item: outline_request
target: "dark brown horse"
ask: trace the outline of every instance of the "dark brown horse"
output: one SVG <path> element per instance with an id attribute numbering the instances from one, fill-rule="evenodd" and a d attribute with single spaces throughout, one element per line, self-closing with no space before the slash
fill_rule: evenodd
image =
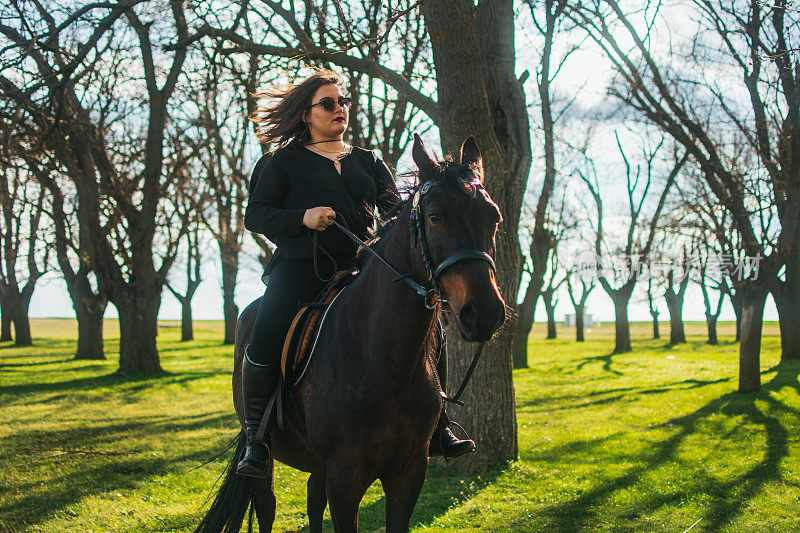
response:
<path id="1" fill-rule="evenodd" d="M 284 429 L 272 429 L 271 439 L 273 458 L 309 474 L 307 508 L 311 532 L 321 532 L 325 506 L 330 503 L 333 524 L 337 532 L 356 531 L 359 504 L 368 486 L 380 478 L 386 496 L 386 532 L 406 531 L 427 471 L 429 442 L 443 404 L 434 360 L 435 330 L 442 302 L 433 304 L 401 281 L 380 261 L 370 257 L 362 263 L 360 272 L 333 302 L 322 325 L 309 367 L 294 394 L 306 422 L 307 435 L 288 417 Z M 437 288 L 456 320 L 462 336 L 469 341 L 487 341 L 505 320 L 505 305 L 496 284 L 494 268 L 495 234 L 502 214 L 482 187 L 483 175 L 480 152 L 472 136 L 462 146 L 459 161 L 434 162 L 416 135 L 412 154 L 421 172 L 415 192 L 395 209 L 396 217 L 381 229 L 379 241 L 372 247 L 389 263 L 429 288 Z M 270 531 L 275 515 L 275 499 L 272 480 L 245 477 L 235 474 L 236 463 L 245 444 L 245 433 L 242 429 L 223 484 L 197 532 L 238 531 L 251 502 L 261 531 Z M 234 402 L 239 419 L 243 423 L 241 392 L 241 361 L 257 309 L 257 300 L 244 310 L 238 322 L 233 380 Z"/>

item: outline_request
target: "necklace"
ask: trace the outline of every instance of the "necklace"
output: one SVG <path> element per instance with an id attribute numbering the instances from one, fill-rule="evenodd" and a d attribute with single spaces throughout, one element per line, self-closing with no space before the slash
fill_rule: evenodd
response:
<path id="1" fill-rule="evenodd" d="M 314 146 L 313 148 L 322 152 L 334 154 L 339 154 L 346 151 L 348 147 L 348 145 L 342 141 L 338 141 L 343 143 L 343 149 L 339 150 L 330 151 L 320 147 Z M 328 142 L 337 142 L 334 140 L 332 141 L 319 141 L 310 143 L 306 146 L 310 147 L 312 145 Z"/>

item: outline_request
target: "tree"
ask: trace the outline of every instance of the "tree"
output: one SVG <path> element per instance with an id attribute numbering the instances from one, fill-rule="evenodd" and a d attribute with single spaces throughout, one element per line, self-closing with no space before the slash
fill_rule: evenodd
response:
<path id="1" fill-rule="evenodd" d="M 687 159 L 686 154 L 679 158 L 675 157 L 674 162 L 662 188 L 655 208 L 645 229 L 640 228 L 640 220 L 655 178 L 654 174 L 658 172 L 657 163 L 658 153 L 664 142 L 663 137 L 652 146 L 646 138 L 642 150 L 643 167 L 639 163 L 634 170 L 617 134 L 615 134 L 618 149 L 624 162 L 628 210 L 628 220 L 626 236 L 623 244 L 611 250 L 610 257 L 623 261 L 613 267 L 619 282 L 619 287 L 612 287 L 613 277 L 606 274 L 603 262 L 603 247 L 606 238 L 603 227 L 603 204 L 596 172 L 592 166 L 593 179 L 588 178 L 583 171 L 578 172 L 595 202 L 597 213 L 595 231 L 595 251 L 597 258 L 597 272 L 600 285 L 612 300 L 615 310 L 615 340 L 614 353 L 622 353 L 631 351 L 630 330 L 628 315 L 628 306 L 636 284 L 641 274 L 642 265 L 647 263 L 652 245 L 658 228 L 658 222 L 670 190 Z"/>
<path id="2" fill-rule="evenodd" d="M 186 255 L 185 275 L 186 279 L 186 288 L 184 293 L 179 292 L 169 282 L 165 285 L 181 305 L 181 341 L 189 341 L 194 339 L 193 331 L 192 302 L 193 297 L 202 280 L 200 272 L 202 259 L 200 248 L 200 238 L 199 221 L 195 220 L 185 237 Z"/>
<path id="3" fill-rule="evenodd" d="M 759 261 L 758 276 L 734 281 L 736 298 L 741 300 L 741 331 L 739 375 L 739 391 L 748 392 L 760 389 L 760 341 L 766 295 L 772 291 L 780 314 L 783 359 L 800 358 L 800 330 L 795 326 L 800 316 L 800 240 L 798 236 L 798 215 L 800 208 L 800 72 L 796 72 L 798 14 L 783 0 L 768 4 L 755 0 L 723 2 L 696 0 L 694 18 L 698 23 L 695 38 L 683 48 L 673 43 L 657 51 L 651 50 L 652 34 L 665 26 L 654 20 L 660 13 L 648 9 L 627 15 L 616 0 L 597 0 L 579 5 L 572 13 L 610 60 L 617 79 L 610 92 L 636 114 L 669 134 L 689 153 L 718 202 L 730 215 L 735 233 L 731 239 L 729 227 L 715 237 L 721 242 L 733 240 L 740 256 Z M 709 69 L 732 74 L 720 78 L 705 75 Z M 618 35 L 631 39 L 632 49 L 619 45 Z M 777 276 L 783 264 L 786 272 L 782 279 Z M 643 31 L 636 17 L 645 17 Z"/>
<path id="4" fill-rule="evenodd" d="M 65 191 L 67 187 L 57 182 L 66 180 L 54 161 L 48 160 L 48 168 L 39 165 L 43 155 L 28 153 L 25 160 L 42 187 L 50 194 L 52 209 L 50 213 L 57 261 L 75 312 L 78 325 L 78 335 L 75 359 L 105 360 L 103 336 L 103 318 L 108 302 L 107 298 L 93 278 L 93 271 L 88 255 L 88 232 L 81 232 L 78 226 L 76 212 L 80 207 L 68 213 L 65 204 L 75 205 L 76 199 L 70 196 L 65 203 Z"/>
<path id="5" fill-rule="evenodd" d="M 519 308 L 519 316 L 512 349 L 513 368 L 527 368 L 527 341 L 534 322 L 536 303 L 542 292 L 549 254 L 555 247 L 552 231 L 547 228 L 547 215 L 550 199 L 554 190 L 556 175 L 555 140 L 555 120 L 553 115 L 551 97 L 551 82 L 570 53 L 568 52 L 557 67 L 551 71 L 552 52 L 556 34 L 564 19 L 563 15 L 567 5 L 566 0 L 545 0 L 540 3 L 533 0 L 526 0 L 536 26 L 544 39 L 537 78 L 537 84 L 541 109 L 545 171 L 540 194 L 537 201 L 528 256 L 531 262 L 530 278 L 523 301 Z M 537 15 L 537 7 L 542 7 L 544 11 L 543 17 Z"/>
<path id="6" fill-rule="evenodd" d="M 707 345 L 718 345 L 717 328 L 717 321 L 720 314 L 725 297 L 725 292 L 722 288 L 723 279 L 721 275 L 719 262 L 711 247 L 698 243 L 696 250 L 697 269 L 695 281 L 700 287 L 702 292 L 704 303 L 708 335 Z M 712 305 L 709 289 L 720 291 L 717 300 L 716 305 Z"/>
<path id="7" fill-rule="evenodd" d="M 670 345 L 680 344 L 686 342 L 683 319 L 682 318 L 682 308 L 688 283 L 690 278 L 689 273 L 689 258 L 684 248 L 683 255 L 681 273 L 680 278 L 677 283 L 678 288 L 675 291 L 675 268 L 670 268 L 667 273 L 667 286 L 665 292 L 665 298 L 670 316 Z"/>
<path id="8" fill-rule="evenodd" d="M 658 318 L 660 313 L 657 307 L 653 290 L 653 282 L 652 271 L 647 280 L 647 287 L 646 292 L 648 303 L 648 309 L 652 319 L 652 323 L 653 339 L 660 339 L 659 323 Z"/>
<path id="9" fill-rule="evenodd" d="M 22 166 L 23 162 L 8 157 L 8 151 L 4 150 L 0 163 L 3 171 L 0 180 L 0 255 L 0 300 L 3 310 L 3 317 L 13 324 L 15 345 L 28 346 L 33 344 L 28 313 L 30 303 L 36 283 L 45 272 L 50 248 L 42 245 L 39 233 L 44 204 L 44 190 L 35 186 L 35 181 L 31 179 L 28 172 Z M 22 282 L 18 277 L 23 273 Z"/>
<path id="10" fill-rule="evenodd" d="M 11 10 L 0 25 L 0 32 L 7 46 L 3 66 L 14 70 L 14 79 L 0 75 L 0 89 L 4 98 L 26 112 L 26 120 L 38 131 L 41 147 L 51 152 L 65 170 L 78 194 L 80 231 L 88 233 L 88 253 L 101 290 L 118 309 L 120 328 L 120 374 L 161 373 L 156 343 L 157 319 L 163 285 L 175 257 L 178 239 L 185 233 L 188 221 L 175 219 L 174 213 L 164 207 L 164 199 L 178 194 L 185 161 L 176 158 L 172 166 L 165 165 L 165 134 L 169 119 L 169 105 L 186 57 L 186 49 L 180 46 L 171 54 L 161 52 L 166 43 L 184 40 L 188 32 L 182 0 L 172 0 L 167 8 L 131 0 L 107 4 L 93 4 L 69 14 L 32 1 L 23 9 Z M 86 33 L 86 41 L 74 40 L 70 35 Z M 141 92 L 130 92 L 135 85 Z"/>
<path id="11" fill-rule="evenodd" d="M 594 281 L 595 271 L 588 272 L 584 269 L 579 269 L 577 266 L 570 269 L 567 273 L 565 280 L 567 284 L 568 292 L 571 301 L 575 311 L 576 337 L 576 342 L 584 342 L 585 338 L 584 334 L 585 320 L 586 302 L 590 294 L 594 289 L 596 285 Z M 580 296 L 576 297 L 576 292 L 572 280 L 576 277 L 580 281 L 581 289 Z M 589 283 L 587 284 L 586 278 L 589 277 Z"/>

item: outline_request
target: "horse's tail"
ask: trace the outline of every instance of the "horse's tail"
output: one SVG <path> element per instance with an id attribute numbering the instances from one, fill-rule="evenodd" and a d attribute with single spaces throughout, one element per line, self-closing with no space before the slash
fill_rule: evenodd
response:
<path id="1" fill-rule="evenodd" d="M 218 491 L 210 508 L 201 522 L 196 529 L 194 533 L 232 533 L 239 532 L 249 505 L 255 493 L 255 478 L 236 474 L 236 467 L 242 452 L 246 444 L 246 434 L 242 429 L 235 443 L 235 447 L 233 455 L 228 465 L 223 482 Z"/>

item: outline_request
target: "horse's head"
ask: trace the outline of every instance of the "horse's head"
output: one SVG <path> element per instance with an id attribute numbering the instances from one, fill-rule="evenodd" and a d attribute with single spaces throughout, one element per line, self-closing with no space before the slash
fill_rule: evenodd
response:
<path id="1" fill-rule="evenodd" d="M 437 162 L 429 156 L 419 136 L 415 134 L 412 156 L 419 169 L 419 187 L 412 198 L 411 233 L 412 246 L 421 250 L 418 256 L 435 289 L 439 290 L 455 316 L 462 336 L 469 341 L 486 341 L 505 321 L 505 305 L 496 282 L 494 259 L 495 251 L 495 235 L 502 217 L 499 209 L 482 185 L 484 178 L 480 151 L 472 136 L 462 144 L 459 161 Z"/>

